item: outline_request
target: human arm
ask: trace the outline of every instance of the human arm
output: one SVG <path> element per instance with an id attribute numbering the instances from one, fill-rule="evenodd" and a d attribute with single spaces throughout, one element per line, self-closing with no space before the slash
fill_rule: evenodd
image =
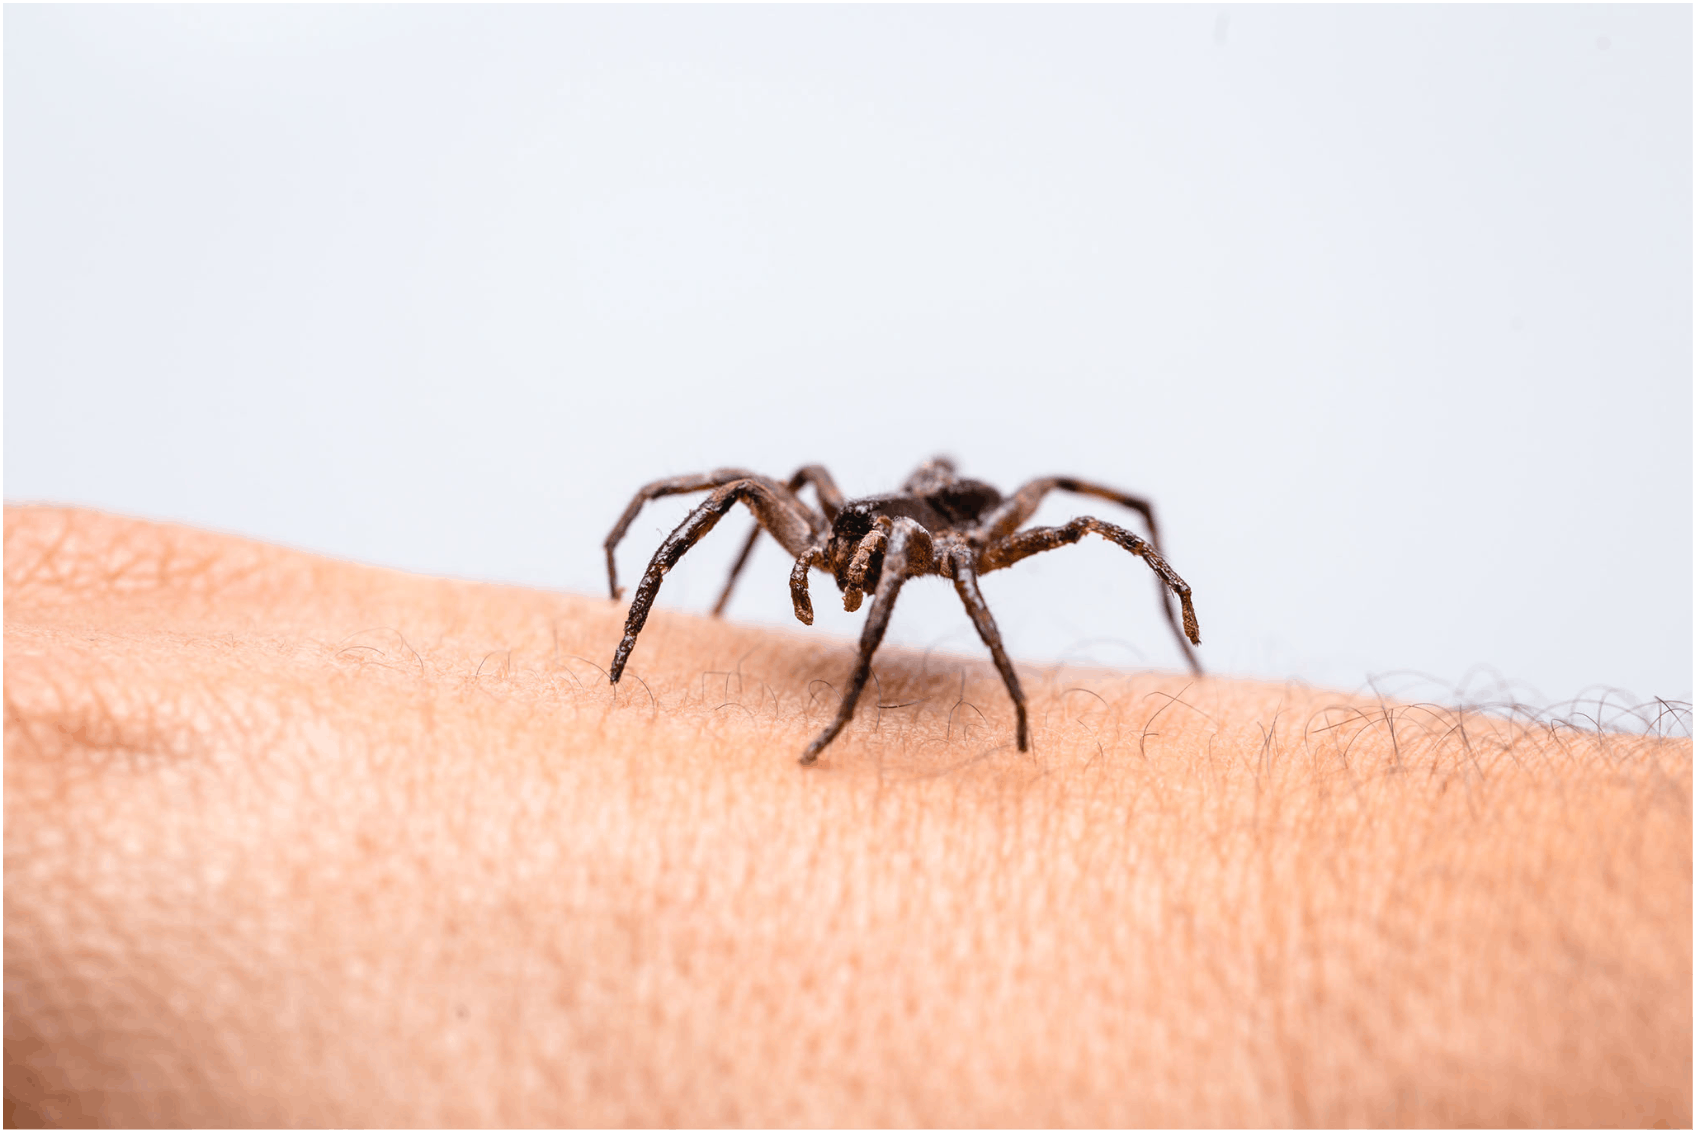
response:
<path id="1" fill-rule="evenodd" d="M 1688 1124 L 1691 1118 L 1691 748 L 1688 741 L 1548 730 L 1233 679 L 1025 670 L 1035 748 L 1016 753 L 1002 686 L 988 666 L 881 650 L 878 691 L 814 770 L 795 755 L 826 717 L 852 651 L 841 643 L 657 611 L 618 690 L 602 676 L 625 615 L 613 602 L 379 571 L 184 529 L 75 511 L 6 510 L 6 1078 L 8 1117 L 65 1123 L 331 1125 Z"/>

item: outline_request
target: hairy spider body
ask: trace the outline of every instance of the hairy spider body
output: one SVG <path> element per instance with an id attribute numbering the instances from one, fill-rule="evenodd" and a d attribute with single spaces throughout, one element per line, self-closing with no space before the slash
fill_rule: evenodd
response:
<path id="1" fill-rule="evenodd" d="M 742 501 L 757 518 L 713 612 L 720 615 L 757 539 L 765 529 L 795 558 L 790 580 L 795 615 L 806 625 L 814 621 L 807 574 L 814 567 L 832 573 L 848 612 L 858 611 L 869 592 L 874 599 L 859 642 L 859 656 L 833 721 L 805 749 L 800 762 L 810 765 L 848 722 L 871 673 L 871 658 L 882 641 L 899 588 L 910 578 L 933 574 L 950 579 L 995 663 L 1015 707 L 1017 748 L 1028 750 L 1027 708 L 1021 686 L 978 586 L 978 576 L 1096 533 L 1143 559 L 1157 575 L 1164 611 L 1192 671 L 1202 672 L 1190 646 L 1200 643 L 1190 589 L 1161 556 L 1155 517 L 1148 501 L 1069 476 L 1032 479 L 1007 498 L 989 484 L 957 476 L 950 460 L 938 458 L 917 469 L 897 492 L 846 501 L 823 466 L 803 466 L 785 484 L 738 468 L 651 482 L 637 493 L 605 542 L 611 596 L 620 599 L 614 550 L 645 503 L 662 496 L 708 490 L 711 494 L 685 518 L 654 554 L 638 587 L 608 676 L 617 685 L 665 574 L 735 505 Z M 1063 490 L 1113 501 L 1141 515 L 1151 539 L 1087 515 L 1060 526 L 1018 530 L 1051 490 Z M 798 495 L 806 484 L 814 488 L 820 509 L 810 508 Z M 1180 598 L 1182 612 L 1177 622 L 1170 593 Z"/>

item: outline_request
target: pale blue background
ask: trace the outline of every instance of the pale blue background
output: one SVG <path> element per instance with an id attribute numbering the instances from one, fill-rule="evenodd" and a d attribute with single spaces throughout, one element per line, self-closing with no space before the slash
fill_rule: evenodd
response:
<path id="1" fill-rule="evenodd" d="M 1556 701 L 1603 683 L 1646 697 L 1687 697 L 1692 687 L 1692 19 L 1689 7 L 303 8 L 8 7 L 5 12 L 5 494 L 196 523 L 378 564 L 598 593 L 602 536 L 634 487 L 653 477 L 730 463 L 782 475 L 803 461 L 827 462 L 851 494 L 885 489 L 938 449 L 1006 488 L 1035 473 L 1075 472 L 1152 495 L 1176 565 L 1196 588 L 1211 669 L 1350 686 L 1405 668 L 1479 688 L 1481 665 Z M 1178 666 L 1144 570 L 1094 543 L 989 578 L 986 593 L 1019 657 Z M 981 652 L 944 582 L 917 584 L 899 606 L 894 641 Z M 739 518 L 669 577 L 664 604 L 707 608 L 746 524 Z M 790 623 L 783 554 L 768 543 L 732 607 L 743 620 Z M 645 513 L 623 554 L 628 582 L 686 502 Z M 852 635 L 861 620 L 823 607 L 822 629 Z M 1097 508 L 1059 498 L 1041 522 Z"/>

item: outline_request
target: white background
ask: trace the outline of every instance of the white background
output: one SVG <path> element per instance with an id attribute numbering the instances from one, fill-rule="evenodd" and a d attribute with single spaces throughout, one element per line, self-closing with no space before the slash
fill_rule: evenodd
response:
<path id="1" fill-rule="evenodd" d="M 732 464 L 783 476 L 803 461 L 826 462 L 849 494 L 883 491 L 939 450 L 1006 489 L 1036 473 L 1077 473 L 1154 497 L 1173 563 L 1195 588 L 1211 670 L 1409 692 L 1413 670 L 1477 691 L 1493 674 L 1553 701 L 1602 685 L 1682 699 L 1692 688 L 1692 19 L 1689 7 L 1595 7 L 117 8 L 10 6 L 5 13 L 5 495 L 174 519 L 394 567 L 600 593 L 602 537 L 636 486 L 658 476 Z M 988 579 L 985 590 L 1017 657 L 1177 668 L 1146 570 L 1092 538 Z M 905 592 L 892 640 L 981 653 L 947 583 L 932 580 Z M 736 516 L 668 578 L 663 605 L 707 608 L 748 523 Z M 735 618 L 788 624 L 787 558 L 768 542 L 732 604 Z M 627 582 L 690 504 L 675 499 L 644 514 L 622 552 Z M 1060 495 L 1038 521 L 1122 514 Z M 818 583 L 819 629 L 851 636 L 863 616 L 836 613 Z"/>

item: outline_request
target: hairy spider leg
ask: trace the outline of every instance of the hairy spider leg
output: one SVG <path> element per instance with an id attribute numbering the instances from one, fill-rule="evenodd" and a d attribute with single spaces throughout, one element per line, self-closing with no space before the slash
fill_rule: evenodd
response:
<path id="1" fill-rule="evenodd" d="M 800 468 L 786 483 L 787 489 L 793 493 L 799 492 L 806 483 L 813 485 L 828 525 L 835 519 L 845 500 L 832 477 L 822 465 L 812 464 Z M 729 601 L 736 583 L 762 532 L 759 522 L 753 525 L 732 567 L 722 592 L 712 611 L 712 616 L 720 617 Z"/>
<path id="2" fill-rule="evenodd" d="M 1018 750 L 1025 752 L 1028 748 L 1028 723 L 1024 695 L 1012 664 L 1004 648 L 999 631 L 979 589 L 974 554 L 968 547 L 958 546 L 948 554 L 948 563 L 958 594 L 982 639 L 990 651 L 1015 707 Z"/>
<path id="3" fill-rule="evenodd" d="M 665 496 L 706 490 L 741 479 L 760 478 L 752 472 L 741 469 L 726 468 L 714 470 L 705 474 L 679 476 L 655 481 L 646 485 L 637 492 L 605 540 L 605 549 L 611 598 L 618 601 L 623 593 L 617 582 L 615 549 L 644 506 L 651 500 Z"/>
<path id="4" fill-rule="evenodd" d="M 1002 539 L 1011 535 L 1035 513 L 1045 496 L 1055 489 L 1104 499 L 1131 509 L 1142 517 L 1150 536 L 1151 544 L 1161 551 L 1161 541 L 1153 508 L 1149 501 L 1102 485 L 1067 476 L 1053 476 L 1031 480 L 1024 484 L 980 520 L 980 529 L 988 539 Z"/>
<path id="5" fill-rule="evenodd" d="M 781 485 L 759 476 L 751 476 L 715 487 L 711 494 L 680 523 L 652 558 L 638 586 L 625 626 L 625 633 L 615 655 L 609 673 L 611 683 L 617 683 L 665 575 L 739 500 L 746 503 L 764 528 L 791 554 L 801 554 L 821 533 L 812 512 Z"/>
<path id="6" fill-rule="evenodd" d="M 1172 569 L 1154 546 L 1126 529 L 1089 516 L 1081 516 L 1060 527 L 1037 527 L 1009 536 L 991 544 L 980 554 L 978 570 L 981 574 L 1007 567 L 1028 557 L 1077 542 L 1087 533 L 1097 533 L 1145 560 L 1166 587 L 1180 597 L 1183 621 L 1176 626 L 1172 609 L 1164 607 L 1182 651 L 1195 675 L 1203 672 L 1191 647 L 1200 643 L 1197 619 L 1192 605 L 1190 588 Z"/>
<path id="7" fill-rule="evenodd" d="M 861 635 L 857 663 L 848 681 L 838 710 L 831 724 L 810 743 L 800 758 L 802 765 L 812 764 L 821 752 L 833 741 L 850 719 L 871 672 L 871 658 L 883 639 L 898 592 L 908 575 L 909 547 L 921 532 L 920 525 L 904 517 L 894 522 L 887 544 L 887 551 L 869 615 Z"/>
<path id="8" fill-rule="evenodd" d="M 1162 544 L 1154 509 L 1148 500 L 1099 484 L 1067 476 L 1053 476 L 1031 480 L 982 518 L 980 529 L 985 538 L 993 540 L 1007 538 L 1032 516 L 1045 496 L 1054 489 L 1108 500 L 1132 510 L 1141 516 L 1149 533 L 1151 545 L 1161 554 Z M 1159 597 L 1166 618 L 1195 672 L 1202 672 L 1181 634 L 1172 596 L 1159 585 Z"/>

